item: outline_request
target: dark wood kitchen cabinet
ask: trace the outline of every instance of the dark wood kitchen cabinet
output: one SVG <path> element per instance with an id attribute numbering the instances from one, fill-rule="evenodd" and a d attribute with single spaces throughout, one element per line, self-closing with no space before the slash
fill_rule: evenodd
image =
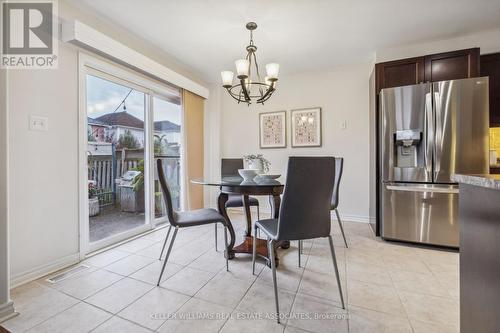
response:
<path id="1" fill-rule="evenodd" d="M 417 57 L 413 58 L 410 58 L 376 64 L 376 84 L 377 96 L 381 89 L 409 85 L 417 84 L 424 81 L 424 57 Z"/>
<path id="2" fill-rule="evenodd" d="M 478 77 L 480 72 L 479 70 L 480 50 L 479 48 L 468 49 L 430 55 L 425 56 L 425 82 L 431 82 Z"/>
<path id="3" fill-rule="evenodd" d="M 482 55 L 480 59 L 481 63 L 481 71 L 480 69 L 481 76 L 489 76 L 489 96 L 490 118 L 490 127 L 500 127 L 500 53 L 494 53 L 496 54 Z"/>
<path id="4" fill-rule="evenodd" d="M 376 64 L 376 90 L 377 96 L 381 89 L 400 86 L 416 84 L 423 82 L 433 82 L 446 80 L 461 79 L 479 76 L 480 48 L 467 49 L 404 59 L 385 62 Z"/>

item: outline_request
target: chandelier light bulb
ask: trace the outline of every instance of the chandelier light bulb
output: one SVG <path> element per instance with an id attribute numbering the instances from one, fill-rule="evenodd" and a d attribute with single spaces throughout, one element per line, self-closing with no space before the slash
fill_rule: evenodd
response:
<path id="1" fill-rule="evenodd" d="M 245 59 L 240 59 L 235 61 L 236 68 L 239 80 L 240 79 L 244 79 L 248 77 L 249 69 L 249 60 Z"/>
<path id="2" fill-rule="evenodd" d="M 274 81 L 278 79 L 279 71 L 279 64 L 275 63 L 270 63 L 266 65 L 266 73 L 270 80 L 274 80 Z"/>
<path id="3" fill-rule="evenodd" d="M 225 88 L 229 88 L 232 86 L 234 74 L 232 71 L 223 71 L 222 70 L 221 75 L 223 86 Z"/>

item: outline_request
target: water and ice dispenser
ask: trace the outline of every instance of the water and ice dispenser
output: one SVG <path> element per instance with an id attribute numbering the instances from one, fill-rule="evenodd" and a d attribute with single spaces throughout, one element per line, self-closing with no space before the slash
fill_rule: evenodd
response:
<path id="1" fill-rule="evenodd" d="M 399 130 L 394 133 L 394 140 L 396 155 L 395 167 L 404 168 L 414 168 L 418 166 L 418 146 L 422 138 L 422 132 L 418 130 Z"/>

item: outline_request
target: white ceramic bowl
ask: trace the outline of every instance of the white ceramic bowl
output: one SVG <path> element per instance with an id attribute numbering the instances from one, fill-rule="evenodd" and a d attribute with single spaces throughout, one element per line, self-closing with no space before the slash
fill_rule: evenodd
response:
<path id="1" fill-rule="evenodd" d="M 263 179 L 269 180 L 273 180 L 277 179 L 282 175 L 278 174 L 260 174 L 259 177 L 261 177 Z"/>
<path id="2" fill-rule="evenodd" d="M 238 169 L 238 171 L 240 175 L 245 181 L 249 181 L 254 179 L 257 175 L 258 171 L 257 169 Z"/>

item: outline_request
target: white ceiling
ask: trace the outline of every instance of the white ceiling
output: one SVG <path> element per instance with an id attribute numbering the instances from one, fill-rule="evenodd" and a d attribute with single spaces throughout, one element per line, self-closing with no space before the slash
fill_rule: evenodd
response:
<path id="1" fill-rule="evenodd" d="M 208 82 L 219 82 L 220 71 L 226 69 L 234 71 L 234 60 L 244 57 L 249 36 L 244 24 L 249 21 L 255 21 L 259 26 L 254 35 L 254 41 L 258 48 L 257 57 L 261 66 L 268 62 L 278 62 L 281 66 L 281 75 L 323 69 L 345 64 L 371 60 L 375 51 L 392 46 L 455 36 L 500 26 L 500 0 L 272 0 L 78 0 L 79 5 L 84 6 L 150 42 L 192 69 Z"/>

